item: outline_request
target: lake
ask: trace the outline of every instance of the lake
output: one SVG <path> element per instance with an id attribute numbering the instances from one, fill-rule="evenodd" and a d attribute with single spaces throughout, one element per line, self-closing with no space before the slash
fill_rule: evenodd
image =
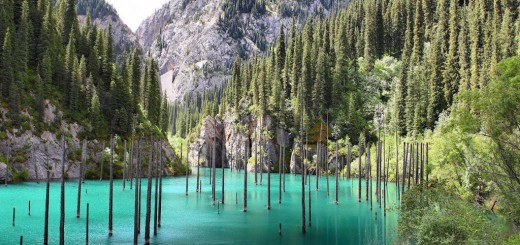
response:
<path id="1" fill-rule="evenodd" d="M 362 180 L 362 201 L 358 203 L 358 179 L 339 179 L 339 204 L 335 205 L 335 176 L 329 176 L 330 195 L 326 195 L 326 177 L 320 177 L 319 192 L 315 187 L 315 176 L 311 176 L 312 227 L 308 227 L 308 186 L 306 186 L 306 204 L 307 234 L 301 234 L 301 175 L 286 174 L 286 190 L 282 197 L 282 203 L 278 204 L 279 188 L 279 174 L 271 174 L 271 210 L 267 210 L 267 173 L 263 174 L 263 185 L 254 185 L 254 173 L 248 173 L 248 211 L 243 213 L 244 172 L 225 170 L 225 204 L 220 205 L 220 215 L 217 205 L 212 205 L 209 177 L 210 169 L 201 169 L 202 193 L 195 193 L 196 175 L 189 177 L 189 195 L 185 196 L 185 177 L 171 177 L 163 179 L 162 222 L 157 236 L 153 238 L 153 198 L 152 200 L 152 244 L 351 244 L 390 244 L 397 236 L 398 206 L 395 183 L 388 183 L 387 197 L 387 216 L 383 216 L 383 210 L 378 207 L 375 196 L 375 182 L 373 196 L 373 211 L 365 200 L 365 181 Z M 66 244 L 85 244 L 86 203 L 90 203 L 90 226 L 89 240 L 91 244 L 129 244 L 133 243 L 134 203 L 135 190 L 130 190 L 129 180 L 123 192 L 122 180 L 114 180 L 114 191 L 113 236 L 108 238 L 108 205 L 109 181 L 87 180 L 82 184 L 81 217 L 76 219 L 77 187 L 77 180 L 66 181 L 66 193 L 65 236 Z M 41 244 L 43 240 L 45 197 L 45 182 L 27 182 L 0 187 L 0 244 L 17 244 L 22 234 L 25 244 Z M 58 244 L 59 240 L 60 182 L 52 182 L 50 192 L 49 244 Z M 143 179 L 142 205 L 140 244 L 144 242 L 144 232 L 146 205 L 146 188 L 147 180 Z M 221 170 L 217 168 L 216 198 L 221 200 Z M 16 225 L 12 226 L 12 209 L 16 207 Z M 28 200 L 31 200 L 31 215 L 28 215 Z M 282 235 L 279 234 L 279 223 L 282 223 Z"/>

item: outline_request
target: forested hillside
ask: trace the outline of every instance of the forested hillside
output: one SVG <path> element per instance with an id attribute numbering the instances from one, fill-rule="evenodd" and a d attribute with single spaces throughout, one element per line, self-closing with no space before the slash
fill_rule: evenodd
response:
<path id="1" fill-rule="evenodd" d="M 86 18 L 85 25 L 80 26 L 77 17 L 75 0 L 59 0 L 54 6 L 51 0 L 27 0 L 23 1 L 3 0 L 1 8 L 0 37 L 2 44 L 0 55 L 0 86 L 2 93 L 2 101 L 3 114 L 1 126 L 1 132 L 9 132 L 15 129 L 28 130 L 34 128 L 40 131 L 59 127 L 60 121 L 50 124 L 44 122 L 44 111 L 51 103 L 64 113 L 62 120 L 78 123 L 86 128 L 85 138 L 105 137 L 109 134 L 118 134 L 127 136 L 132 133 L 151 132 L 168 118 L 167 112 L 161 114 L 162 98 L 159 85 L 157 62 L 148 60 L 143 73 L 141 70 L 142 58 L 138 47 L 134 47 L 134 52 L 125 59 L 121 68 L 115 66 L 114 42 L 111 25 L 107 33 L 93 24 L 89 14 Z"/>
<path id="2" fill-rule="evenodd" d="M 520 186 L 519 97 L 518 78 L 520 74 L 518 57 L 509 58 L 520 54 L 520 32 L 519 1 L 393 0 L 359 0 L 352 2 L 338 13 L 325 18 L 309 18 L 302 30 L 293 25 L 280 27 L 280 36 L 267 55 L 255 55 L 252 59 L 242 60 L 237 54 L 231 78 L 223 90 L 219 89 L 192 97 L 191 103 L 174 105 L 173 132 L 185 136 L 194 128 L 194 135 L 207 116 L 235 115 L 235 126 L 240 129 L 243 116 L 252 116 L 260 120 L 265 117 L 271 117 L 276 121 L 271 124 L 290 132 L 294 142 L 323 143 L 320 126 L 325 122 L 331 129 L 331 139 L 343 142 L 343 155 L 349 142 L 359 152 L 376 141 L 397 142 L 430 142 L 430 165 L 427 170 L 432 179 L 427 188 L 443 194 L 433 195 L 431 201 L 438 204 L 441 211 L 419 200 L 416 191 L 404 200 L 402 226 L 410 228 L 401 230 L 403 238 L 421 242 L 433 233 L 439 237 L 428 241 L 437 244 L 448 241 L 456 243 L 489 243 L 498 233 L 493 225 L 465 220 L 463 216 L 481 212 L 480 208 L 500 212 L 516 225 L 520 224 Z M 391 176 L 395 179 L 396 154 L 392 156 Z M 456 232 L 473 237 L 448 237 Z M 454 220 L 439 220 L 450 212 Z M 491 233 L 474 235 L 488 227 Z M 274 135 L 275 127 L 261 130 L 274 131 L 266 135 Z M 400 152 L 395 144 L 389 152 Z M 443 228 L 435 230 L 440 223 Z"/>

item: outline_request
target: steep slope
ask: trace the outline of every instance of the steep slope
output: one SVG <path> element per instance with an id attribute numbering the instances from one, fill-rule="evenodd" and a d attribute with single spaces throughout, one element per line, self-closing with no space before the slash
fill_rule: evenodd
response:
<path id="1" fill-rule="evenodd" d="M 275 41 L 280 29 L 280 25 L 289 26 L 293 17 L 297 23 L 301 23 L 309 16 L 314 16 L 320 13 L 327 14 L 334 6 L 345 5 L 349 0 L 291 0 L 270 2 L 254 0 L 241 1 L 235 0 L 171 0 L 153 15 L 144 21 L 136 32 L 137 38 L 145 53 L 149 54 L 159 62 L 163 88 L 171 102 L 181 99 L 186 95 L 220 86 L 229 74 L 229 70 L 233 62 L 233 57 L 237 53 L 243 58 L 247 58 L 256 53 L 266 52 L 268 46 Z"/>
<path id="2" fill-rule="evenodd" d="M 128 26 L 122 21 L 117 12 L 111 5 L 103 0 L 79 0 L 77 4 L 77 10 L 78 18 L 81 24 L 85 22 L 87 13 L 90 12 L 92 21 L 99 27 L 107 31 L 112 23 L 112 33 L 114 41 L 114 52 L 116 56 L 116 60 L 117 64 L 121 64 L 125 51 L 130 52 L 138 43 L 134 34 Z"/>

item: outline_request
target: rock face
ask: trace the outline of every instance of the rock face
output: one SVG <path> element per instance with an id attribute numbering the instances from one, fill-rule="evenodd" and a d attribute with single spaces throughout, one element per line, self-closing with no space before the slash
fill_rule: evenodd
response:
<path id="1" fill-rule="evenodd" d="M 265 11 L 259 14 L 252 11 L 248 13 L 237 13 L 236 17 L 240 27 L 236 31 L 241 33 L 241 35 L 234 34 L 220 24 L 222 18 L 226 18 L 223 8 L 233 0 L 171 0 L 141 24 L 136 33 L 137 38 L 145 53 L 149 54 L 158 61 L 162 78 L 162 86 L 171 102 L 182 99 L 184 95 L 202 91 L 221 86 L 224 80 L 228 78 L 229 70 L 232 65 L 235 54 L 239 54 L 243 58 L 249 57 L 256 53 L 261 53 L 267 51 L 267 47 L 276 40 L 281 25 L 289 26 L 293 17 L 297 19 L 298 23 L 303 23 L 307 16 L 313 16 L 321 12 L 325 14 L 334 6 L 345 5 L 349 0 L 329 1 L 318 0 L 302 1 L 293 0 L 273 1 L 266 1 Z"/>
<path id="2" fill-rule="evenodd" d="M 5 139 L 0 139 L 0 156 L 5 156 L 0 158 L 0 184 L 3 184 L 7 175 L 7 182 L 14 180 L 14 175 L 23 171 L 28 171 L 28 180 L 45 180 L 46 176 L 46 170 L 48 165 L 50 172 L 50 178 L 62 178 L 61 166 L 63 153 L 62 148 L 61 133 L 65 136 L 67 148 L 65 163 L 65 176 L 68 178 L 78 178 L 81 159 L 81 149 L 82 139 L 80 138 L 83 128 L 76 123 L 67 123 L 61 119 L 62 113 L 55 109 L 57 108 L 45 100 L 45 109 L 43 121 L 48 125 L 55 124 L 60 125 L 58 131 L 61 135 L 48 131 L 44 131 L 37 135 L 34 128 L 23 132 L 16 129 L 6 132 Z M 99 164 L 103 151 L 101 142 L 97 140 L 91 140 L 87 142 L 87 154 L 85 171 L 92 171 L 99 174 Z M 164 160 L 174 164 L 179 164 L 178 158 L 175 155 L 173 150 L 167 142 L 161 142 Z M 7 155 L 9 157 L 8 171 L 6 175 L 6 163 L 1 160 L 7 160 Z M 106 157 L 110 144 L 107 143 L 104 150 Z M 114 153 L 121 159 L 122 151 Z M 105 169 L 109 167 L 107 159 L 104 162 Z M 169 169 L 165 168 L 166 175 L 169 175 Z M 105 178 L 109 172 L 105 172 L 104 174 Z M 120 145 L 119 149 L 123 149 Z"/>
<path id="3" fill-rule="evenodd" d="M 135 35 L 131 30 L 120 18 L 116 10 L 108 3 L 103 0 L 79 0 L 77 10 L 78 14 L 78 18 L 81 24 L 84 24 L 86 19 L 87 11 L 91 13 L 91 20 L 99 27 L 108 32 L 110 23 L 112 26 L 112 34 L 115 46 L 114 51 L 116 58 L 116 63 L 120 65 L 122 63 L 123 57 L 125 52 L 131 52 L 135 46 L 140 47 Z"/>
<path id="4" fill-rule="evenodd" d="M 256 155 L 257 159 L 258 172 L 262 167 L 264 172 L 267 171 L 268 166 L 279 163 L 280 150 L 279 146 L 285 147 L 289 147 L 289 134 L 274 126 L 270 117 L 265 117 L 263 121 L 258 118 L 251 116 L 245 116 L 241 118 L 237 118 L 233 113 L 227 113 L 223 119 L 218 118 L 207 117 L 202 125 L 199 136 L 190 144 L 190 148 L 189 161 L 192 163 L 192 167 L 197 167 L 197 162 L 200 162 L 200 167 L 211 167 L 212 151 L 214 143 L 216 151 L 215 156 L 216 167 L 220 167 L 223 163 L 225 168 L 244 169 L 244 162 L 248 162 L 247 167 L 248 171 L 254 171 L 254 160 Z M 222 151 L 226 155 L 222 164 Z M 222 150 L 222 146 L 225 146 L 225 151 Z M 260 128 L 264 128 L 262 134 Z M 257 153 L 255 155 L 255 148 Z"/>

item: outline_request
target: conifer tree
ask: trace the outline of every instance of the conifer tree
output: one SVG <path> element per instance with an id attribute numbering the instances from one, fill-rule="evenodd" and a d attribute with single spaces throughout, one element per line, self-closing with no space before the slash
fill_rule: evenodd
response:
<path id="1" fill-rule="evenodd" d="M 449 24 L 449 45 L 448 52 L 444 66 L 444 69 L 442 75 L 444 90 L 444 100 L 446 101 L 447 105 L 451 105 L 453 100 L 453 96 L 456 92 L 458 88 L 459 74 L 458 58 L 459 56 L 457 48 L 458 48 L 458 37 L 459 39 L 458 30 L 458 15 L 457 8 L 458 4 L 452 1 L 451 0 L 449 13 L 450 17 Z"/>
<path id="2" fill-rule="evenodd" d="M 132 106 L 132 113 L 135 113 L 134 114 L 138 112 L 138 106 L 141 102 L 141 67 L 140 69 L 141 61 L 139 49 L 135 47 L 132 54 L 131 59 L 130 67 L 131 71 L 131 92 L 133 101 Z"/>
<path id="3" fill-rule="evenodd" d="M 14 68 L 15 60 L 13 52 L 13 41 L 14 43 L 13 36 L 13 32 L 11 28 L 8 28 L 5 35 L 1 52 L 2 54 L 0 62 L 0 79 L 2 86 L 2 94 L 4 98 L 9 98 L 9 93 L 11 89 L 11 85 L 15 80 L 15 66 Z"/>

